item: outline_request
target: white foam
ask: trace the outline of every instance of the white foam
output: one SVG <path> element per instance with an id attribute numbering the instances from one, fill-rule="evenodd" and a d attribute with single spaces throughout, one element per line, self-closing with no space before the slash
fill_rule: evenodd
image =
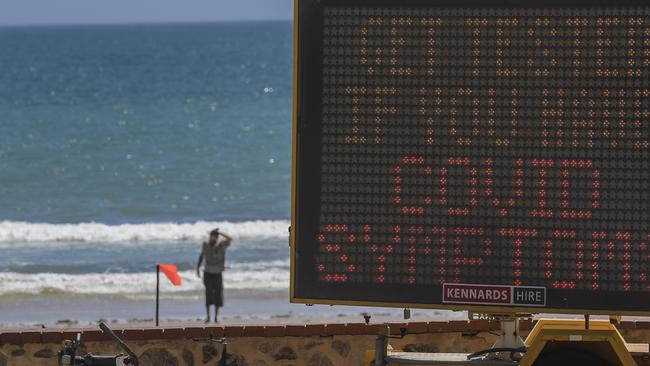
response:
<path id="1" fill-rule="evenodd" d="M 69 294 L 112 295 L 145 295 L 155 293 L 156 278 L 155 271 L 143 273 L 101 273 L 79 274 L 41 273 L 32 274 L 9 272 L 0 272 L 0 296 L 15 294 L 42 294 L 50 292 L 57 292 Z M 224 274 L 224 285 L 227 289 L 246 290 L 283 290 L 289 288 L 289 261 L 278 261 L 243 263 L 237 263 L 227 268 Z M 181 271 L 182 285 L 178 287 L 174 286 L 161 275 L 161 290 L 166 293 L 199 291 L 203 289 L 202 280 L 197 277 L 195 271 Z"/>
<path id="2" fill-rule="evenodd" d="M 55 242 L 75 243 L 76 242 L 123 243 L 151 241 L 199 241 L 205 239 L 209 231 L 217 227 L 237 239 L 252 239 L 287 238 L 289 221 L 283 220 L 232 222 L 206 222 L 202 221 L 194 223 L 156 223 L 109 225 L 98 223 L 56 224 L 20 222 L 5 221 L 0 223 L 0 243 Z"/>

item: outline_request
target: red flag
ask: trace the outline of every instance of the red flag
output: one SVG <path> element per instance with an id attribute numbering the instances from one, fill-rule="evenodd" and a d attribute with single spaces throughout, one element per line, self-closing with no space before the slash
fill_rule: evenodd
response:
<path id="1" fill-rule="evenodd" d="M 172 283 L 175 286 L 180 286 L 181 284 L 181 278 L 178 273 L 176 265 L 168 264 L 161 264 L 159 263 L 158 265 L 160 269 L 167 277 Z"/>

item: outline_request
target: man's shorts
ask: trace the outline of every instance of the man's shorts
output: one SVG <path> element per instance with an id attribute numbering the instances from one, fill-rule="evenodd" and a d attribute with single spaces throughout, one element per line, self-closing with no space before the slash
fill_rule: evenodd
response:
<path id="1" fill-rule="evenodd" d="M 223 306 L 223 282 L 221 273 L 210 273 L 204 272 L 203 280 L 205 287 L 206 294 L 205 298 L 206 302 L 206 305 L 215 305 L 219 307 Z"/>

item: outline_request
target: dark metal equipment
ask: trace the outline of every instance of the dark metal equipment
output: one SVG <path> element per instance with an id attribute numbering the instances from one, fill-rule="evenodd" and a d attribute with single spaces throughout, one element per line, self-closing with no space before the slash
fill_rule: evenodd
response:
<path id="1" fill-rule="evenodd" d="M 58 366 L 65 366 L 81 365 L 86 366 L 138 366 L 139 362 L 138 358 L 135 354 L 103 321 L 99 326 L 101 330 L 113 340 L 126 354 L 108 355 L 94 355 L 90 353 L 83 356 L 77 356 L 77 351 L 81 343 L 81 335 L 77 334 L 76 340 L 65 340 L 62 344 L 61 349 L 58 354 Z"/>

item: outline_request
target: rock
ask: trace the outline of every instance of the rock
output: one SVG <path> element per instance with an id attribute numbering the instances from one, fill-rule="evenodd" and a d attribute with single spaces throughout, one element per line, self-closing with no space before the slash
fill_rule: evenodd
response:
<path id="1" fill-rule="evenodd" d="M 431 344 L 408 344 L 403 347 L 403 351 L 406 352 L 416 352 L 431 353 L 435 353 L 439 351 L 437 347 Z"/>
<path id="2" fill-rule="evenodd" d="M 140 365 L 143 366 L 179 366 L 178 359 L 170 353 L 164 348 L 152 348 L 147 350 L 139 357 Z"/>
<path id="3" fill-rule="evenodd" d="M 279 342 L 269 342 L 265 341 L 258 344 L 257 349 L 260 352 L 264 354 L 270 354 L 276 351 L 280 345 Z"/>
<path id="4" fill-rule="evenodd" d="M 243 356 L 239 355 L 228 354 L 226 360 L 226 366 L 248 366 L 248 364 Z"/>
<path id="5" fill-rule="evenodd" d="M 182 357 L 186 365 L 187 366 L 194 366 L 194 356 L 192 352 L 192 351 L 187 348 L 184 348 L 182 353 Z"/>
<path id="6" fill-rule="evenodd" d="M 338 354 L 344 358 L 346 358 L 349 354 L 351 350 L 350 342 L 338 340 L 334 340 L 331 345 L 331 346 Z"/>
<path id="7" fill-rule="evenodd" d="M 48 349 L 42 349 L 38 351 L 33 354 L 33 357 L 38 358 L 51 358 L 56 356 L 56 355 L 51 349 L 47 348 Z"/>
<path id="8" fill-rule="evenodd" d="M 268 365 L 265 361 L 261 360 L 255 360 L 254 362 L 253 360 L 252 366 L 268 366 Z"/>
<path id="9" fill-rule="evenodd" d="M 78 321 L 76 320 L 65 319 L 63 320 L 59 320 L 55 323 L 58 325 L 63 325 L 68 326 L 77 325 L 78 323 Z"/>
<path id="10" fill-rule="evenodd" d="M 26 351 L 24 349 L 20 348 L 18 349 L 16 349 L 11 352 L 11 356 L 14 357 L 19 357 L 25 355 Z"/>
<path id="11" fill-rule="evenodd" d="M 0 366 L 7 366 L 7 359 L 1 352 L 0 355 Z"/>
<path id="12" fill-rule="evenodd" d="M 323 342 L 310 342 L 304 345 L 299 348 L 302 351 L 308 351 L 323 344 Z"/>
<path id="13" fill-rule="evenodd" d="M 203 364 L 206 364 L 212 360 L 219 357 L 219 353 L 217 349 L 214 347 L 209 345 L 205 345 L 202 349 L 203 358 L 202 359 Z"/>
<path id="14" fill-rule="evenodd" d="M 321 353 L 315 353 L 309 360 L 307 366 L 334 366 L 333 364 L 327 356 Z"/>
<path id="15" fill-rule="evenodd" d="M 277 353 L 273 355 L 273 357 L 275 361 L 286 360 L 295 360 L 297 357 L 295 352 L 291 347 L 285 346 L 280 349 Z"/>

